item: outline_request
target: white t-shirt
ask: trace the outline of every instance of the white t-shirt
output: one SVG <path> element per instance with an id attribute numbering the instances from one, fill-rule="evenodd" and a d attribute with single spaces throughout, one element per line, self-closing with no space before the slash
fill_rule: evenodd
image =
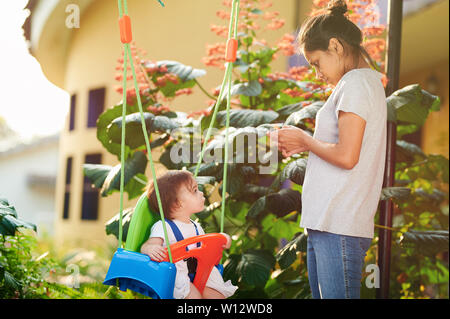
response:
<path id="1" fill-rule="evenodd" d="M 343 76 L 326 102 L 318 112 L 316 118 L 316 125 L 313 138 L 324 142 L 335 143 L 339 142 L 338 118 L 339 110 L 355 113 L 366 121 L 365 129 L 359 161 L 351 170 L 344 169 L 334 165 L 322 159 L 312 152 L 309 152 L 302 192 L 302 213 L 300 227 L 339 234 L 360 237 L 373 238 L 374 232 L 374 219 L 381 193 L 385 166 L 387 123 L 387 108 L 385 92 L 381 80 L 382 74 L 371 69 L 364 68 L 351 70 Z"/>
<path id="2" fill-rule="evenodd" d="M 188 274 L 187 262 L 182 260 L 183 261 L 176 262 L 175 265 L 177 270 L 173 295 L 175 299 L 184 299 L 190 293 L 190 280 Z M 224 282 L 223 278 L 217 268 L 213 266 L 210 276 L 207 281 L 206 286 L 216 290 L 223 294 L 227 298 L 233 295 L 237 288 L 238 287 L 232 285 L 231 281 Z M 172 220 L 176 225 L 185 239 L 190 237 L 197 236 L 195 229 L 195 227 L 192 222 L 187 223 L 177 220 Z M 150 238 L 155 237 L 163 238 L 163 247 L 166 247 L 162 221 L 158 221 L 151 227 Z M 175 237 L 169 224 L 165 222 L 169 243 L 170 245 L 177 242 Z M 204 235 L 205 233 L 200 224 L 194 221 L 197 227 L 199 235 Z M 188 245 L 188 249 L 193 249 L 197 248 L 197 244 Z"/>

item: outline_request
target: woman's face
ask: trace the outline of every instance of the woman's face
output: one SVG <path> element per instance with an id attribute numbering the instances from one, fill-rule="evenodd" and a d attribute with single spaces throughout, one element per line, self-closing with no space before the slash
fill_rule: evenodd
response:
<path id="1" fill-rule="evenodd" d="M 304 55 L 309 64 L 314 68 L 316 73 L 316 77 L 320 80 L 334 86 L 337 84 L 344 74 L 344 70 L 343 47 L 336 38 L 332 38 L 329 43 L 329 47 L 327 51 L 318 50 L 312 51 L 304 51 Z"/>

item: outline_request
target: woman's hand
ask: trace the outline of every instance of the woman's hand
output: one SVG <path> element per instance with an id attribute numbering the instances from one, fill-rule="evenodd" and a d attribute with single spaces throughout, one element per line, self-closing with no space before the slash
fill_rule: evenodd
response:
<path id="1" fill-rule="evenodd" d="M 301 153 L 299 152 L 309 151 L 309 143 L 312 138 L 310 135 L 303 130 L 294 126 L 287 125 L 289 126 L 284 126 L 280 129 L 270 132 L 269 136 L 271 140 L 278 144 L 278 148 L 282 153 L 284 157 L 288 157 L 294 154 Z"/>

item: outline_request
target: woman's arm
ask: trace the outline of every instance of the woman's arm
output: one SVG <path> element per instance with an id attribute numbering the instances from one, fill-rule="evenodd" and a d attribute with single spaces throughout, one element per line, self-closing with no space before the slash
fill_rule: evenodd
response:
<path id="1" fill-rule="evenodd" d="M 338 122 L 339 132 L 339 139 L 337 144 L 324 142 L 311 138 L 306 146 L 309 150 L 324 160 L 343 169 L 352 169 L 359 161 L 360 153 L 365 129 L 366 121 L 354 113 L 339 111 L 339 118 Z"/>
<path id="2" fill-rule="evenodd" d="M 352 169 L 358 163 L 366 124 L 365 120 L 354 113 L 339 111 L 338 127 L 339 131 L 339 138 L 338 143 L 327 143 L 314 138 L 299 128 L 291 126 L 283 128 L 271 133 L 271 140 L 273 136 L 278 142 L 278 146 L 282 152 L 283 156 L 287 157 L 299 152 L 308 151 L 312 152 L 324 160 L 334 165 L 344 169 Z M 278 134 L 276 137 L 274 134 Z"/>

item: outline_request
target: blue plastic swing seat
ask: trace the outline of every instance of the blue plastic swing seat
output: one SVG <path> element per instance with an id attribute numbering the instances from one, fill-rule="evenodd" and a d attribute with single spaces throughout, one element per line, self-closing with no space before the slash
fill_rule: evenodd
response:
<path id="1" fill-rule="evenodd" d="M 112 259 L 109 269 L 103 284 L 115 286 L 117 278 L 119 281 L 119 289 L 122 291 L 129 289 L 155 299 L 173 299 L 173 294 L 176 272 L 176 268 L 173 263 L 165 262 L 156 262 L 151 260 L 149 256 L 139 253 L 118 248 Z"/>
<path id="2" fill-rule="evenodd" d="M 139 252 L 142 245 L 149 237 L 151 227 L 156 221 L 160 220 L 159 215 L 151 211 L 149 207 L 146 193 L 141 195 L 136 205 L 129 225 L 125 249 L 119 247 L 113 257 L 103 284 L 116 286 L 118 281 L 120 291 L 125 291 L 129 289 L 155 299 L 173 299 L 173 294 L 176 272 L 176 267 L 174 263 L 152 261 L 149 256 Z M 215 266 L 223 276 L 223 265 L 220 264 Z"/>

